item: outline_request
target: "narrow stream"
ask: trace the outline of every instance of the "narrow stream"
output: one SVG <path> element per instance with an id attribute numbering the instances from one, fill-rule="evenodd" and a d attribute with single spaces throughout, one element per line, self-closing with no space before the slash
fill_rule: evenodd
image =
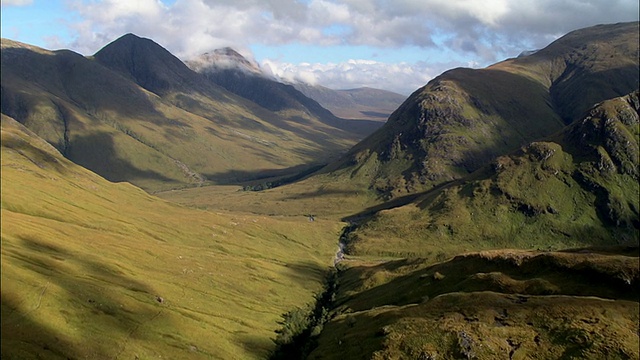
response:
<path id="1" fill-rule="evenodd" d="M 341 237 L 338 244 L 338 249 L 335 255 L 334 260 L 334 267 L 344 259 L 344 254 L 345 244 L 343 241 L 342 237 Z"/>

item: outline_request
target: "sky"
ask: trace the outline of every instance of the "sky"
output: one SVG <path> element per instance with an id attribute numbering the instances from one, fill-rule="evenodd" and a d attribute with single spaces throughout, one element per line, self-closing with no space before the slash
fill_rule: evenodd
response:
<path id="1" fill-rule="evenodd" d="M 347 89 L 365 86 L 388 90 L 408 95 L 444 71 L 456 67 L 483 67 L 519 54 L 523 51 L 541 48 L 570 31 L 599 24 L 639 20 L 639 0 L 1 0 L 1 36 L 52 50 L 69 49 L 84 55 L 90 55 L 127 32 L 152 39 L 184 61 L 214 49 L 229 46 L 258 63 L 267 72 L 285 81 L 303 81 L 336 89 Z"/>

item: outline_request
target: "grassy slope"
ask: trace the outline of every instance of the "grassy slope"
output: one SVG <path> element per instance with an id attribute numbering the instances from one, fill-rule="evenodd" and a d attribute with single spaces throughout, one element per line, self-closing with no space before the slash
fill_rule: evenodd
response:
<path id="1" fill-rule="evenodd" d="M 347 247 L 351 254 L 342 265 L 331 319 L 316 340 L 318 345 L 309 358 L 440 359 L 471 358 L 483 359 L 504 358 L 595 358 L 633 359 L 638 357 L 639 292 L 638 211 L 639 207 L 638 158 L 640 98 L 637 92 L 598 104 L 581 120 L 544 142 L 534 142 L 520 151 L 497 159 L 492 165 L 462 180 L 418 197 L 412 204 L 380 212 L 354 232 Z M 385 256 L 415 258 L 379 262 L 370 259 Z M 569 247 L 580 248 L 576 250 L 549 251 Z M 535 250 L 503 250 L 528 247 Z"/>
<path id="2" fill-rule="evenodd" d="M 510 155 L 497 158 L 493 164 L 439 191 L 427 192 L 409 205 L 381 212 L 361 226 L 352 236 L 349 248 L 353 254 L 381 256 L 421 256 L 441 260 L 460 252 L 482 249 L 513 248 L 553 249 L 603 244 L 637 244 L 640 189 L 638 183 L 638 145 L 639 141 L 638 114 L 640 104 L 637 92 L 632 95 L 607 101 L 592 109 L 584 120 L 576 122 L 561 133 L 544 141 L 535 142 Z"/>
<path id="3" fill-rule="evenodd" d="M 421 358 L 456 359 L 461 358 L 494 359 L 602 358 L 633 359 L 638 357 L 639 341 L 637 331 L 639 304 L 638 247 L 601 250 L 594 249 L 575 252 L 492 251 L 462 255 L 449 261 L 433 265 L 421 259 L 395 261 L 373 266 L 352 266 L 344 271 L 338 286 L 336 317 L 326 324 L 311 359 L 349 358 L 354 359 L 414 359 Z"/>
<path id="4" fill-rule="evenodd" d="M 304 217 L 273 217 L 189 209 L 162 201 L 129 184 L 113 184 L 70 162 L 15 121 L 2 115 L 2 358 L 147 358 L 160 356 L 170 358 L 264 358 L 270 349 L 280 314 L 312 301 L 312 294 L 320 290 L 324 276 L 335 250 L 339 227 L 337 223 L 320 220 L 310 222 Z"/>
<path id="5" fill-rule="evenodd" d="M 384 127 L 355 146 L 347 155 L 327 169 L 359 183 L 384 199 L 425 190 L 451 180 L 460 178 L 481 167 L 495 157 L 514 150 L 531 141 L 554 133 L 584 113 L 594 103 L 633 91 L 638 84 L 638 23 L 626 23 L 578 30 L 563 37 L 542 50 L 527 57 L 509 60 L 485 69 L 455 69 L 445 72 L 411 95 L 408 100 L 393 113 Z"/>
<path id="6" fill-rule="evenodd" d="M 72 160 L 114 181 L 130 181 L 151 191 L 200 184 L 209 179 L 220 184 L 266 176 L 274 171 L 326 160 L 354 143 L 362 136 L 334 128 L 298 111 L 274 113 L 211 85 L 202 85 L 197 92 L 187 92 L 183 89 L 164 88 L 161 96 L 144 89 L 125 76 L 104 67 L 95 60 L 67 51 L 53 52 L 2 39 L 2 112 L 15 118 L 52 144 Z"/>
<path id="7" fill-rule="evenodd" d="M 343 178 L 330 175 L 316 175 L 310 178 L 279 187 L 261 191 L 242 191 L 242 186 L 207 186 L 162 192 L 155 194 L 159 197 L 174 202 L 203 209 L 248 212 L 259 214 L 273 214 L 291 216 L 310 214 L 323 218 L 338 221 L 371 206 L 378 204 L 378 199 Z"/>

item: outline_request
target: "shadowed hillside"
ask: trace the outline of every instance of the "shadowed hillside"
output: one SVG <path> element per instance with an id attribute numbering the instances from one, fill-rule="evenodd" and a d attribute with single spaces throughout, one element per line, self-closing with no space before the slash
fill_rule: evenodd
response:
<path id="1" fill-rule="evenodd" d="M 446 72 L 409 97 L 381 128 L 321 172 L 309 175 L 365 134 L 331 114 L 293 88 L 259 76 L 249 61 L 216 67 L 206 76 L 193 70 L 151 40 L 127 34 L 89 58 L 66 50 L 50 51 L 3 39 L 1 98 L 2 137 L 1 206 L 2 257 L 1 348 L 2 359 L 212 359 L 549 359 L 637 359 L 639 355 L 640 133 L 640 91 L 638 87 L 638 22 L 578 29 L 537 52 L 481 69 L 454 69 Z"/>
<path id="2" fill-rule="evenodd" d="M 50 51 L 2 39 L 2 113 L 15 118 L 53 145 L 69 159 L 102 175 L 112 181 L 128 181 L 152 191 L 211 183 L 229 183 L 269 177 L 275 174 L 300 171 L 299 166 L 322 163 L 334 158 L 364 136 L 326 124 L 310 113 L 283 111 L 276 113 L 221 88 L 187 67 L 179 60 L 153 41 L 128 34 L 108 45 L 93 57 L 85 57 L 67 50 Z"/>
<path id="3" fill-rule="evenodd" d="M 339 118 L 323 107 L 318 102 L 307 96 L 291 85 L 281 83 L 256 72 L 257 69 L 250 68 L 246 59 L 232 49 L 226 48 L 212 54 L 206 54 L 186 63 L 192 68 L 202 74 L 213 83 L 222 87 L 231 92 L 279 114 L 297 114 L 301 120 L 311 116 L 324 124 L 357 134 L 363 137 L 369 135 L 383 124 L 372 121 L 352 121 Z M 236 63 L 238 65 L 228 64 L 230 62 Z"/>

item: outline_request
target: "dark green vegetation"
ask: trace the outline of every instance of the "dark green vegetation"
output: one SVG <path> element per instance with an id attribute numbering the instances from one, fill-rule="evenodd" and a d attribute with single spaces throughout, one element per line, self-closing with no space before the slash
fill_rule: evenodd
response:
<path id="1" fill-rule="evenodd" d="M 493 162 L 462 180 L 423 194 L 405 206 L 380 212 L 362 224 L 350 237 L 348 246 L 352 254 L 384 256 L 420 256 L 440 260 L 464 251 L 493 248 L 510 248 L 551 249 L 610 244 L 638 244 L 640 199 L 638 168 L 639 108 L 638 91 L 627 96 L 607 101 L 593 108 L 584 119 L 575 122 L 560 133 L 550 138 L 532 143 L 509 155 L 496 158 Z"/>
<path id="2" fill-rule="evenodd" d="M 142 128 L 150 128 L 142 143 L 171 132 L 166 122 L 159 133 L 152 113 L 123 119 L 115 115 L 142 110 L 108 102 L 121 96 L 148 101 L 176 121 L 189 122 L 195 135 L 207 127 L 232 126 L 206 94 L 216 90 L 229 101 L 225 114 L 275 113 L 241 98 L 205 79 L 168 57 L 142 56 L 152 43 L 128 36 L 88 59 L 66 52 L 52 53 L 9 42 L 2 50 L 3 60 L 22 50 L 41 55 L 44 62 L 32 60 L 31 67 L 43 66 L 52 79 L 39 83 L 11 75 L 2 84 L 2 358 L 93 358 L 273 358 L 398 359 L 508 359 L 549 358 L 637 359 L 639 355 L 639 162 L 638 23 L 599 26 L 574 32 L 532 55 L 506 61 L 482 70 L 457 69 L 447 72 L 413 94 L 382 129 L 352 149 L 348 156 L 313 175 L 286 185 L 313 168 L 312 164 L 274 168 L 276 178 L 225 185 L 196 187 L 157 193 L 164 201 L 128 184 L 113 184 L 65 159 L 50 143 L 70 156 L 78 139 L 58 122 L 88 131 L 108 125 L 124 139 L 140 137 Z M 75 93 L 72 68 L 90 66 L 110 77 L 93 81 L 119 81 L 121 92 L 100 99 L 112 106 L 102 123 L 93 123 L 79 98 L 97 96 L 88 86 Z M 192 152 L 192 142 L 171 140 L 165 149 L 175 155 Z M 242 133 L 286 124 L 282 119 L 270 124 L 255 116 L 256 128 L 247 127 Z M 227 175 L 246 181 L 259 172 L 234 168 Z M 152 189 L 187 183 L 155 178 Z M 180 106 L 194 110 L 201 100 L 206 104 L 197 118 Z M 4 114 L 27 114 L 21 118 L 30 130 Z M 4 91 L 15 82 L 26 86 L 22 92 Z M 261 148 L 231 148 L 226 151 L 246 154 Z M 128 62 L 143 58 L 147 73 Z M 344 256 L 328 282 L 329 266 Z M 319 119 L 305 129 L 329 126 Z M 114 161 L 111 157 L 102 158 L 86 155 L 92 161 Z M 57 64 L 68 55 L 78 62 Z M 301 111 L 296 105 L 278 115 Z M 338 238 L 347 253 L 336 252 Z M 140 162 L 150 161 L 147 154 L 140 153 Z M 321 152 L 330 143 L 315 143 Z M 56 113 L 49 104 L 61 105 Z"/>
<path id="3" fill-rule="evenodd" d="M 231 93 L 194 71 L 153 41 L 128 34 L 108 45 L 93 56 L 88 58 L 66 50 L 53 52 L 2 39 L 2 112 L 22 123 L 52 144 L 69 159 L 113 181 L 128 181 L 151 191 L 212 183 L 232 183 L 274 176 L 290 168 L 290 175 L 301 165 L 315 162 L 322 163 L 338 155 L 374 129 L 369 123 L 357 123 L 355 130 L 349 127 L 349 121 L 336 118 L 312 100 L 300 95 L 296 104 L 284 103 L 277 111 Z"/>
<path id="4" fill-rule="evenodd" d="M 350 150 L 344 158 L 326 170 L 360 184 L 363 190 L 367 189 L 385 199 L 413 192 L 426 190 L 445 182 L 460 178 L 478 169 L 494 158 L 517 149 L 531 141 L 553 134 L 580 117 L 595 103 L 614 97 L 626 95 L 638 87 L 638 51 L 639 35 L 638 22 L 599 26 L 572 32 L 532 55 L 511 59 L 484 69 L 455 69 L 445 72 L 411 95 L 382 128 Z"/>

